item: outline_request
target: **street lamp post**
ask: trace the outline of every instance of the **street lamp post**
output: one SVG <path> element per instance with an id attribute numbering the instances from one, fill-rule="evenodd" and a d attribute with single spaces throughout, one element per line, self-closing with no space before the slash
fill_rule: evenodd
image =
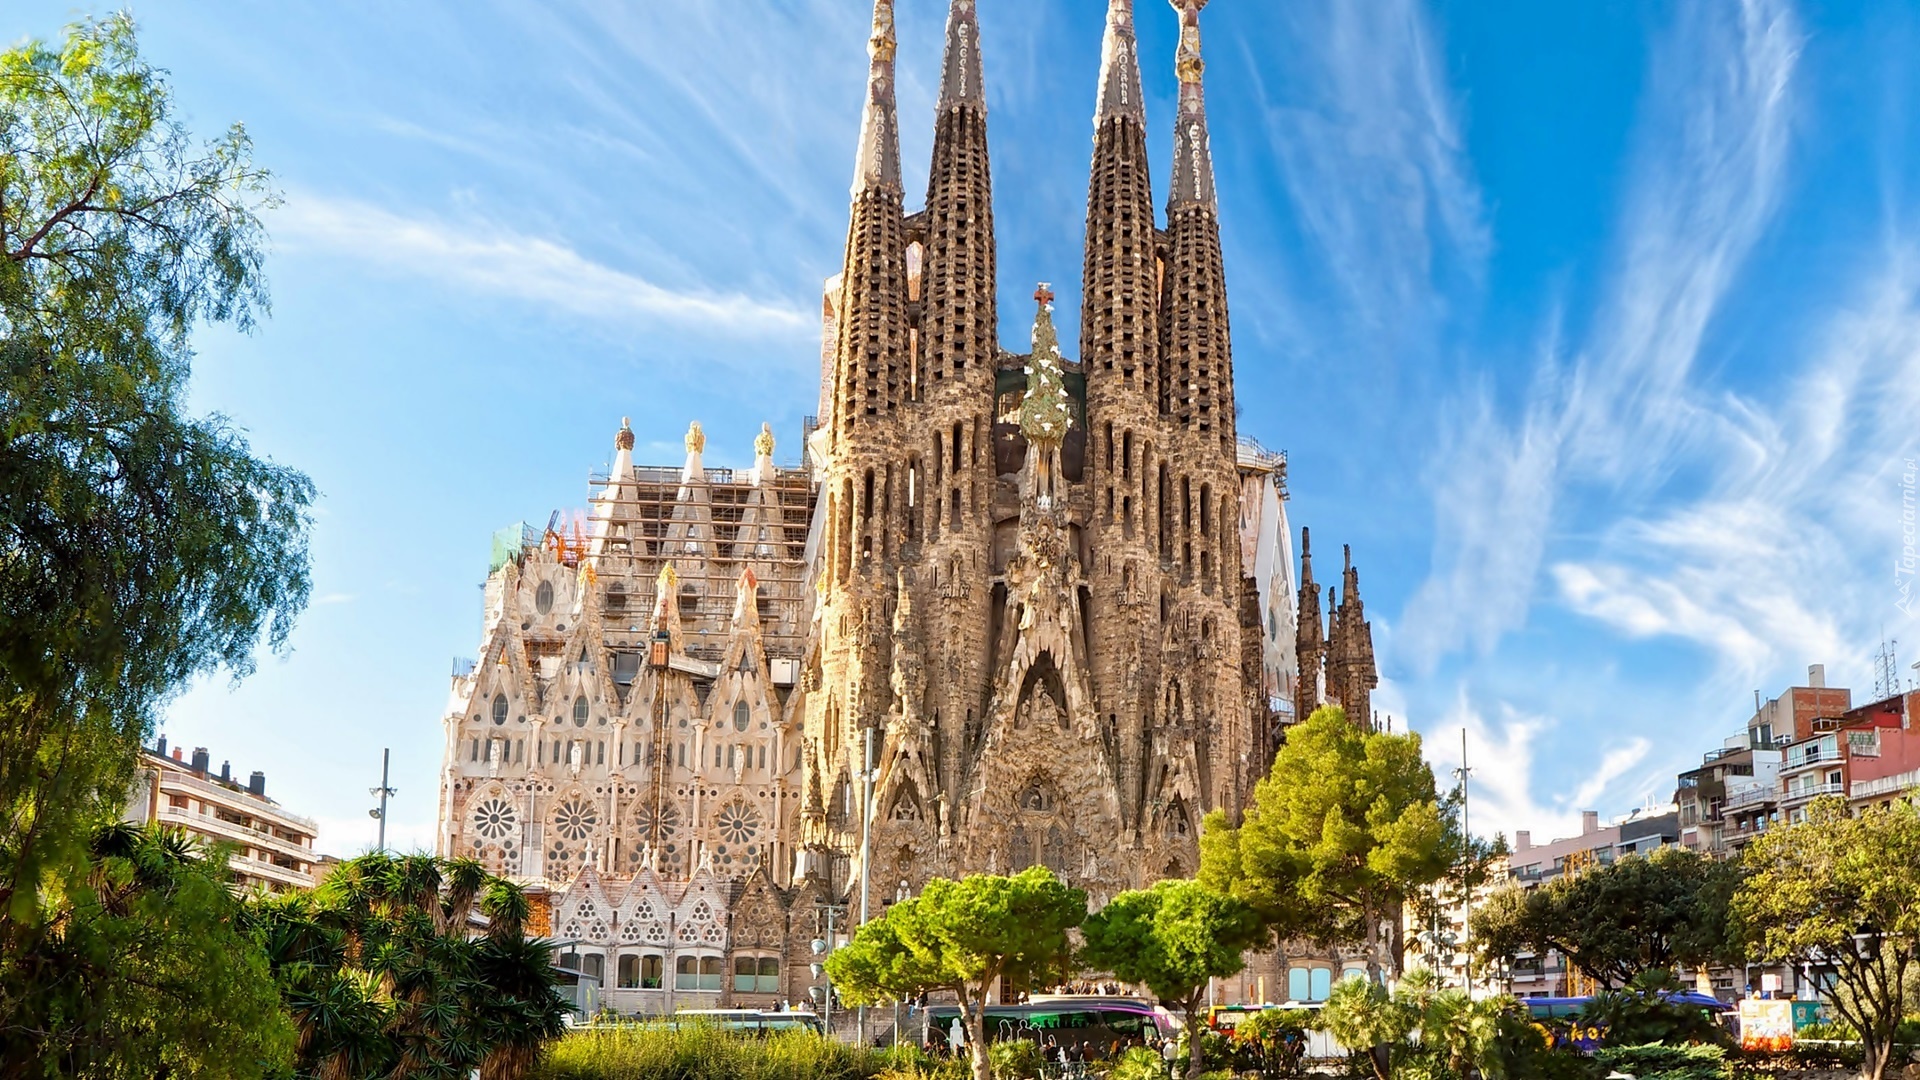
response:
<path id="1" fill-rule="evenodd" d="M 823 910 L 826 924 L 826 938 L 813 938 L 810 944 L 810 951 L 817 959 L 810 966 L 811 973 L 817 978 L 826 979 L 819 988 L 821 995 L 822 1017 L 828 1036 L 832 1037 L 832 986 L 830 978 L 826 978 L 824 962 L 833 949 L 834 923 L 838 910 L 837 905 L 830 903 L 820 905 Z"/>
<path id="2" fill-rule="evenodd" d="M 379 798 L 379 806 L 369 811 L 369 815 L 378 821 L 378 831 L 377 850 L 384 852 L 386 848 L 385 838 L 388 798 L 398 792 L 389 786 L 390 748 L 383 748 L 382 780 L 378 787 L 369 789 L 369 793 Z"/>
<path id="3" fill-rule="evenodd" d="M 873 787 L 877 773 L 873 760 L 873 728 L 867 727 L 863 734 L 863 767 L 859 774 L 863 784 L 861 846 L 861 885 L 859 926 L 864 926 L 869 917 L 869 908 L 871 873 L 871 834 Z M 857 1036 L 860 1045 L 864 1047 L 867 1039 L 866 1020 L 866 1005 L 858 1006 Z"/>

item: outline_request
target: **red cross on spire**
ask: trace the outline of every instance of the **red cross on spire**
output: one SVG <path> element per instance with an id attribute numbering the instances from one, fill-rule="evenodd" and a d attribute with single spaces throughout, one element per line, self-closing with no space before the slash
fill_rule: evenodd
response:
<path id="1" fill-rule="evenodd" d="M 1056 295 L 1051 291 L 1049 283 L 1039 283 L 1033 298 L 1039 303 L 1045 305 L 1050 305 Z"/>

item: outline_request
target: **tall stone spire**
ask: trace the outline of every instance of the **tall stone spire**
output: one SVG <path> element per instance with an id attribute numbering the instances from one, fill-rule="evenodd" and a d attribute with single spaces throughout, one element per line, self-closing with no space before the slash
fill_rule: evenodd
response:
<path id="1" fill-rule="evenodd" d="M 872 33 L 869 42 L 870 68 L 852 191 L 855 196 L 870 188 L 879 187 L 897 191 L 901 189 L 901 178 L 894 61 L 897 46 L 892 0 L 875 0 Z"/>
<path id="2" fill-rule="evenodd" d="M 1207 0 L 1171 0 L 1181 15 L 1181 31 L 1175 67 L 1180 83 L 1175 136 L 1174 176 L 1167 208 L 1169 249 L 1162 327 L 1163 339 L 1162 396 L 1166 413 L 1184 431 L 1198 437 L 1195 447 L 1217 441 L 1217 453 L 1230 464 L 1235 454 L 1231 352 L 1223 262 L 1201 80 L 1204 66 L 1200 56 L 1198 13 Z"/>
<path id="3" fill-rule="evenodd" d="M 1157 343 L 1156 322 L 1155 224 L 1131 0 L 1110 0 L 1104 39 L 1102 71 L 1095 117 L 1095 138 L 1088 199 L 1084 260 L 1081 353 L 1088 375 L 1089 408 L 1098 412 L 1106 404 L 1120 404 L 1123 397 L 1137 398 L 1149 415 L 1157 411 L 1153 350 Z M 1133 426 L 1147 417 L 1115 417 L 1122 426 Z"/>
<path id="4" fill-rule="evenodd" d="M 1310 530 L 1302 528 L 1302 566 L 1297 606 L 1296 651 L 1298 678 L 1294 693 L 1294 719 L 1303 722 L 1321 702 L 1320 684 L 1326 650 L 1321 607 L 1321 587 L 1313 578 L 1311 561 Z"/>
<path id="5" fill-rule="evenodd" d="M 833 427 L 836 437 L 843 440 L 854 428 L 891 418 L 910 393 L 910 340 L 906 317 L 906 261 L 894 78 L 893 0 L 876 0 L 870 48 L 871 64 L 853 187 L 849 231 L 836 315 Z M 836 443 L 834 453 L 848 449 Z"/>
<path id="6" fill-rule="evenodd" d="M 941 113 L 964 104 L 985 111 L 985 101 L 975 0 L 952 0 L 948 22 L 939 106 Z"/>
<path id="7" fill-rule="evenodd" d="M 1170 206 L 1188 203 L 1214 206 L 1216 199 L 1204 100 L 1203 75 L 1205 66 L 1200 47 L 1199 12 L 1208 0 L 1172 0 L 1173 5 L 1180 13 L 1181 26 L 1176 61 L 1176 73 L 1179 83 L 1176 118 L 1174 162 Z"/>
<path id="8" fill-rule="evenodd" d="M 1133 21 L 1132 0 L 1110 0 L 1103 43 L 1100 85 L 1095 114 L 1096 126 L 1110 116 L 1125 116 L 1144 126 L 1144 105 L 1136 39 Z"/>
<path id="9" fill-rule="evenodd" d="M 1155 527 L 1162 484 L 1155 477 L 1165 469 L 1159 399 L 1160 311 L 1156 219 L 1150 174 L 1132 0 L 1109 0 L 1096 98 L 1083 264 L 1080 351 L 1085 380 L 1085 477 L 1097 507 L 1089 522 L 1097 548 L 1108 554 L 1092 568 L 1090 653 L 1123 660 L 1093 668 L 1095 705 L 1111 724 L 1115 747 L 1148 747 L 1158 727 L 1150 717 L 1161 704 L 1162 606 L 1141 600 L 1144 580 L 1165 554 L 1165 533 Z M 1125 817 L 1144 822 L 1155 794 L 1149 754 L 1116 749 Z"/>
<path id="10" fill-rule="evenodd" d="M 1352 563 L 1351 548 L 1347 545 L 1340 602 L 1338 610 L 1340 631 L 1332 645 L 1331 674 L 1338 683 L 1340 699 L 1350 721 L 1365 730 L 1371 730 L 1373 722 L 1370 700 L 1371 691 L 1379 682 L 1370 626 L 1365 618 L 1363 603 L 1359 595 L 1358 574 Z"/>
<path id="11" fill-rule="evenodd" d="M 985 102 L 975 0 L 952 0 L 926 205 L 926 248 L 922 277 L 925 396 L 936 403 L 959 390 L 980 411 L 991 403 L 995 363 L 998 356 L 994 235 Z M 940 416 L 939 422 L 948 429 L 956 422 L 971 426 L 974 416 Z"/>

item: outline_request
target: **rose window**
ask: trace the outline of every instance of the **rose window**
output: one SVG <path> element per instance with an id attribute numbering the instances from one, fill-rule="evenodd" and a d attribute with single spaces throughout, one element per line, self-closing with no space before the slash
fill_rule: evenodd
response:
<path id="1" fill-rule="evenodd" d="M 679 816 L 677 810 L 671 805 L 660 806 L 657 816 L 653 805 L 643 803 L 635 812 L 635 823 L 637 832 L 641 839 L 647 841 L 663 841 L 675 835 L 679 824 Z"/>
<path id="2" fill-rule="evenodd" d="M 587 803 L 577 798 L 564 803 L 555 811 L 554 824 L 559 834 L 569 840 L 576 841 L 584 840 L 594 832 L 598 822 L 597 811 Z"/>
<path id="3" fill-rule="evenodd" d="M 759 812 L 744 803 L 737 800 L 722 808 L 717 818 L 717 826 L 722 837 L 730 844 L 745 844 L 756 836 L 761 823 Z"/>
<path id="4" fill-rule="evenodd" d="M 474 816 L 474 829 L 483 838 L 490 841 L 498 841 L 510 834 L 517 826 L 517 813 L 512 804 L 498 797 L 485 800 L 476 808 Z"/>

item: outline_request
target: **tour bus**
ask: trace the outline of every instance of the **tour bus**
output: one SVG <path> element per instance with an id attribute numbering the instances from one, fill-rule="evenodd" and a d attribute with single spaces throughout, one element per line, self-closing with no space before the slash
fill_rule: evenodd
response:
<path id="1" fill-rule="evenodd" d="M 1539 996 L 1520 999 L 1528 1010 L 1536 1025 L 1547 1034 L 1550 1044 L 1563 1039 L 1582 1052 L 1590 1052 L 1605 1044 L 1605 1030 L 1600 1028 L 1581 1026 L 1579 1022 L 1585 1009 L 1593 1000 L 1591 996 L 1568 997 Z M 1698 1009 L 1729 1030 L 1734 1028 L 1728 1006 L 1712 996 L 1690 991 L 1673 991 L 1662 995 L 1668 1003 Z"/>
<path id="2" fill-rule="evenodd" d="M 1231 1036 L 1240 1023 L 1249 1016 L 1268 1010 L 1296 1010 L 1312 1017 L 1323 1005 L 1319 1002 L 1306 1003 L 1217 1005 L 1209 1007 L 1207 1021 L 1209 1028 Z M 1326 1031 L 1309 1028 L 1302 1036 L 1304 1043 L 1300 1051 L 1307 1060 L 1328 1060 L 1345 1057 L 1346 1053 Z"/>
<path id="3" fill-rule="evenodd" d="M 676 1022 L 696 1022 L 710 1024 L 726 1032 L 761 1037 L 788 1031 L 807 1031 L 817 1034 L 825 1034 L 825 1027 L 820 1017 L 810 1012 L 802 1011 L 770 1011 L 747 1009 L 706 1009 L 702 1010 L 683 1010 L 663 1019 L 669 1024 Z"/>
<path id="4" fill-rule="evenodd" d="M 1020 1038 L 1042 1043 L 1048 1041 L 1090 1058 L 1107 1058 L 1132 1045 L 1153 1045 L 1175 1033 L 1176 1026 L 1167 1014 L 1151 1003 L 1137 998 L 1057 995 L 1019 1004 L 988 1005 L 985 1012 L 985 1028 L 989 1042 Z M 961 1012 L 957 1005 L 928 1005 L 923 1011 L 922 1045 L 937 1051 L 950 1048 L 951 1031 Z"/>

